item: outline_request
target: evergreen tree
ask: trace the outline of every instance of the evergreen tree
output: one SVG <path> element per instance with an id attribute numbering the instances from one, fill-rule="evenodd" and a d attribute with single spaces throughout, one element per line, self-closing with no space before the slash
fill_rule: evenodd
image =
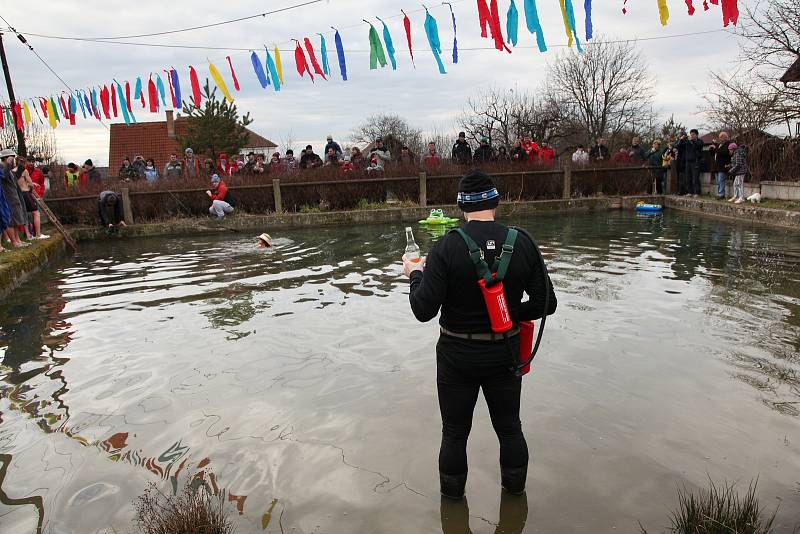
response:
<path id="1" fill-rule="evenodd" d="M 228 102 L 224 99 L 218 99 L 216 95 L 217 88 L 211 89 L 207 78 L 202 92 L 204 100 L 202 107 L 197 105 L 193 98 L 182 103 L 183 110 L 188 117 L 188 134 L 179 138 L 183 149 L 190 147 L 198 154 L 205 154 L 216 159 L 219 153 L 238 154 L 241 149 L 247 145 L 249 136 L 246 127 L 253 122 L 248 113 L 240 118 L 236 105 Z"/>

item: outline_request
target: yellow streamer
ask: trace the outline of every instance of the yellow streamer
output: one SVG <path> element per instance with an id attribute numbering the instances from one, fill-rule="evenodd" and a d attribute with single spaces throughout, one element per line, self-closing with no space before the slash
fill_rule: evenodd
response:
<path id="1" fill-rule="evenodd" d="M 669 19 L 669 10 L 667 5 L 666 0 L 658 0 L 658 5 L 660 17 L 661 22 L 662 26 L 666 26 Z"/>
<path id="2" fill-rule="evenodd" d="M 209 63 L 209 69 L 212 76 L 215 82 L 222 92 L 228 102 L 232 103 L 234 100 L 229 91 L 220 73 L 213 63 Z"/>
<path id="3" fill-rule="evenodd" d="M 55 129 L 57 125 L 55 117 L 55 111 L 53 107 L 51 99 L 47 99 L 48 120 L 52 129 Z"/>
<path id="4" fill-rule="evenodd" d="M 559 0 L 563 19 L 566 34 L 568 38 L 568 47 L 572 47 L 573 43 L 573 38 L 566 10 L 565 0 Z"/>
<path id="5" fill-rule="evenodd" d="M 32 121 L 30 111 L 27 102 L 23 102 L 23 112 L 25 124 L 27 125 L 31 124 Z"/>
<path id="6" fill-rule="evenodd" d="M 277 46 L 274 49 L 275 58 L 276 64 L 276 68 L 278 73 L 278 77 L 281 85 L 285 84 L 284 83 L 282 66 L 280 52 Z"/>

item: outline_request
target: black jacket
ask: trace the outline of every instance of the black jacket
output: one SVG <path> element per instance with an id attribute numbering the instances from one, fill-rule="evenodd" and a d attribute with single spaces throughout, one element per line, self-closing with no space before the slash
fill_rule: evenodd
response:
<path id="1" fill-rule="evenodd" d="M 489 162 L 494 160 L 494 151 L 492 147 L 488 145 L 481 145 L 475 150 L 473 158 L 475 162 Z"/>
<path id="2" fill-rule="evenodd" d="M 458 163 L 465 164 L 469 163 L 472 158 L 472 151 L 470 146 L 466 141 L 462 142 L 458 141 L 454 145 L 452 151 L 452 159 Z"/>
<path id="3" fill-rule="evenodd" d="M 727 172 L 728 167 L 731 163 L 731 155 L 729 149 L 730 141 L 724 141 L 710 146 L 710 150 L 714 156 L 714 172 Z"/>
<path id="4" fill-rule="evenodd" d="M 104 191 L 99 194 L 98 203 L 99 214 L 101 222 L 104 227 L 110 224 L 118 225 L 123 219 L 123 214 L 122 197 L 111 191 Z M 109 205 L 109 201 L 112 197 L 116 199 L 116 202 L 113 206 Z"/>
<path id="5" fill-rule="evenodd" d="M 302 156 L 299 164 L 300 168 L 306 169 L 318 167 L 322 166 L 322 161 L 320 157 L 315 153 L 309 154 L 307 153 Z"/>
<path id="6" fill-rule="evenodd" d="M 451 331 L 462 333 L 488 333 L 492 331 L 484 299 L 477 283 L 477 275 L 464 240 L 457 233 L 449 233 L 433 245 L 427 258 L 424 272 L 412 271 L 409 297 L 413 313 L 419 321 L 426 322 L 434 318 L 441 308 L 440 325 Z M 514 322 L 539 319 L 544 315 L 545 282 L 539 259 L 530 240 L 523 232 L 519 233 L 509 268 L 503 283 L 509 309 Z M 464 229 L 484 251 L 486 264 L 491 265 L 506 239 L 508 228 L 496 222 L 474 221 L 465 224 Z M 550 283 L 550 290 L 548 315 L 555 312 L 557 304 L 555 294 Z M 522 302 L 523 292 L 529 296 L 528 301 Z M 495 248 L 490 248 L 492 240 Z"/>
<path id="7" fill-rule="evenodd" d="M 632 145 L 629 153 L 632 163 L 639 164 L 644 163 L 647 157 L 646 152 L 641 145 Z"/>
<path id="8" fill-rule="evenodd" d="M 687 138 L 678 142 L 679 152 L 682 148 L 684 155 L 684 161 L 688 164 L 700 164 L 703 159 L 703 149 L 704 145 L 703 141 L 699 139 L 693 140 Z"/>
<path id="9" fill-rule="evenodd" d="M 595 145 L 590 151 L 589 155 L 591 159 L 596 160 L 601 158 L 606 161 L 610 160 L 610 151 L 606 145 Z"/>

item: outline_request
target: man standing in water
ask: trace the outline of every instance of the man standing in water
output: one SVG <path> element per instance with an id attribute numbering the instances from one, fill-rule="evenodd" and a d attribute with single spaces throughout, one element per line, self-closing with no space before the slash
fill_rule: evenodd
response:
<path id="1" fill-rule="evenodd" d="M 520 494 L 525 491 L 528 461 L 528 451 L 519 416 L 522 378 L 516 371 L 519 349 L 519 321 L 539 319 L 556 311 L 556 298 L 532 240 L 525 231 L 520 231 L 503 282 L 506 299 L 514 327 L 506 334 L 511 340 L 507 343 L 503 335 L 493 333 L 488 312 L 478 281 L 478 275 L 465 240 L 455 232 L 449 233 L 434 245 L 425 261 L 414 261 L 404 257 L 404 271 L 410 278 L 410 300 L 412 311 L 419 321 L 426 322 L 434 318 L 441 307 L 440 328 L 441 332 L 437 345 L 437 388 L 443 426 L 439 463 L 441 495 L 456 500 L 463 498 L 468 471 L 466 447 L 478 394 L 481 388 L 488 406 L 493 426 L 500 442 L 500 463 L 502 487 L 510 493 Z M 467 222 L 463 229 L 478 246 L 485 262 L 491 266 L 504 247 L 510 229 L 494 221 L 500 198 L 491 178 L 481 171 L 473 171 L 463 177 L 459 185 L 458 202 Z M 544 310 L 545 292 L 549 292 L 549 310 Z M 528 301 L 522 302 L 523 292 L 529 295 Z"/>

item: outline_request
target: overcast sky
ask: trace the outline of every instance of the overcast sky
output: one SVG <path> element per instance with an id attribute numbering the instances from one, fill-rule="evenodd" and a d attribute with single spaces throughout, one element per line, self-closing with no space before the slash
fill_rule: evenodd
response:
<path id="1" fill-rule="evenodd" d="M 188 66 L 194 65 L 201 77 L 208 74 L 208 57 L 230 81 L 225 55 L 231 54 L 242 91 L 233 94 L 240 112 L 249 111 L 254 121 L 250 128 L 281 145 L 290 134 L 297 146 L 308 143 L 321 145 L 329 132 L 346 143 L 353 128 L 369 113 L 397 113 L 422 130 L 455 131 L 457 118 L 467 97 L 490 85 L 534 91 L 544 78 L 547 63 L 565 50 L 566 39 L 558 0 L 538 0 L 537 5 L 549 51 L 540 54 L 525 26 L 522 0 L 515 1 L 520 13 L 519 45 L 510 55 L 493 50 L 466 50 L 472 47 L 491 46 L 492 41 L 481 39 L 475 0 L 452 1 L 458 24 L 459 64 L 452 65 L 449 50 L 444 53 L 448 75 L 439 75 L 423 31 L 424 15 L 418 2 L 331 0 L 274 15 L 208 29 L 124 41 L 131 42 L 234 48 L 255 48 L 263 58 L 263 44 L 278 43 L 283 51 L 285 87 L 278 93 L 260 88 L 246 51 L 162 48 L 59 40 L 28 36 L 33 47 L 73 89 L 117 81 L 133 80 L 174 66 L 180 74 L 184 96 L 190 93 Z M 667 28 L 660 25 L 656 1 L 629 0 L 627 16 L 621 13 L 622 0 L 595 0 L 593 8 L 594 35 L 612 39 L 645 39 L 698 32 L 710 33 L 637 42 L 658 82 L 656 106 L 662 117 L 673 115 L 688 126 L 701 126 L 704 120 L 698 112 L 709 69 L 735 68 L 738 48 L 736 37 L 722 30 L 721 8 L 714 6 L 705 13 L 700 0 L 695 0 L 697 12 L 689 18 L 684 0 L 668 0 L 671 16 Z M 227 20 L 292 5 L 303 0 L 212 2 L 189 2 L 81 0 L 6 2 L 2 14 L 19 32 L 74 37 L 104 37 L 159 32 Z M 6 33 L 5 44 L 17 96 L 23 98 L 59 93 L 64 87 L 25 46 Z M 109 132 L 95 120 L 78 120 L 78 126 L 59 125 L 56 136 L 62 158 L 81 162 L 89 156 L 99 165 L 108 164 Z M 328 82 L 320 80 L 315 84 L 296 75 L 292 39 L 310 36 L 318 48 L 317 32 L 325 32 L 333 74 Z M 398 70 L 369 71 L 368 27 L 360 19 L 370 17 L 381 31 L 376 15 L 387 21 L 397 50 Z M 449 49 L 453 40 L 449 8 L 433 1 L 427 5 L 438 22 L 442 45 Z M 349 81 L 339 79 L 331 26 L 339 27 L 347 54 Z M 401 7 L 411 16 L 416 68 L 412 68 L 403 31 Z M 574 0 L 579 35 L 583 41 L 584 13 L 582 0 Z M 135 115 L 140 122 L 164 119 L 140 109 Z M 510 0 L 499 0 L 503 30 Z M 7 100 L 4 83 L 0 95 Z"/>

